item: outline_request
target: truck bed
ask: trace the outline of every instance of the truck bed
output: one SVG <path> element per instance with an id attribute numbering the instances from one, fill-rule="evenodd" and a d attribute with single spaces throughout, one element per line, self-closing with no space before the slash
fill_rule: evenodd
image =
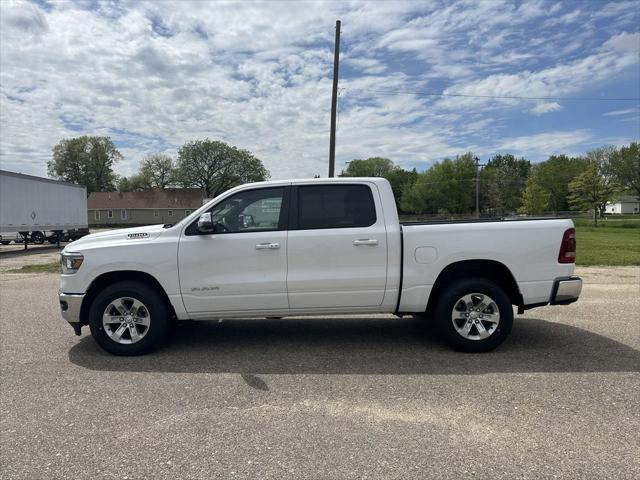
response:
<path id="1" fill-rule="evenodd" d="M 468 260 L 494 262 L 507 266 L 520 288 L 525 305 L 541 303 L 549 300 L 554 279 L 573 274 L 574 264 L 558 264 L 558 256 L 563 233 L 574 226 L 568 218 L 518 218 L 474 219 L 459 221 L 412 222 L 401 223 L 403 248 L 402 258 L 403 276 L 400 311 L 410 312 L 422 307 L 423 298 L 428 298 L 432 287 L 438 275 L 444 268 L 457 262 Z"/>

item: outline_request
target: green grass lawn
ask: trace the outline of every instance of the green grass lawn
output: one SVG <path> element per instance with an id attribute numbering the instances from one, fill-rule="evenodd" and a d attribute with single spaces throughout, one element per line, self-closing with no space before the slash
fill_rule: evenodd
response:
<path id="1" fill-rule="evenodd" d="M 19 268 L 13 269 L 6 271 L 9 273 L 61 273 L 61 267 L 59 261 L 54 263 L 42 264 L 32 264 L 24 265 Z"/>
<path id="2" fill-rule="evenodd" d="M 577 265 L 585 266 L 594 265 L 640 265 L 640 215 L 631 216 L 609 217 L 605 220 L 598 222 L 598 227 L 594 227 L 592 221 L 584 218 L 573 219 L 576 226 L 577 254 Z"/>

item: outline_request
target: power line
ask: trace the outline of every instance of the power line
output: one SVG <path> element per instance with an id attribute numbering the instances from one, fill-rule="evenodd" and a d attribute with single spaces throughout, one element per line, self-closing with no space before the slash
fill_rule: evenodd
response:
<path id="1" fill-rule="evenodd" d="M 535 100 L 551 100 L 574 101 L 640 101 L 640 97 L 576 97 L 546 96 L 542 97 L 526 96 L 489 95 L 458 94 L 456 93 L 440 93 L 416 91 L 393 91 L 369 90 L 365 91 L 382 95 L 402 95 L 400 94 L 423 96 L 450 97 L 476 98 L 499 99 Z"/>

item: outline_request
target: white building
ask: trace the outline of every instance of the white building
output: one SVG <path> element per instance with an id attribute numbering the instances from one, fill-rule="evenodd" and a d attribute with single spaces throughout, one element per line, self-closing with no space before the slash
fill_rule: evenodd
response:
<path id="1" fill-rule="evenodd" d="M 607 203 L 605 211 L 608 214 L 636 214 L 640 213 L 640 201 L 637 197 L 633 196 L 623 195 L 615 202 Z"/>

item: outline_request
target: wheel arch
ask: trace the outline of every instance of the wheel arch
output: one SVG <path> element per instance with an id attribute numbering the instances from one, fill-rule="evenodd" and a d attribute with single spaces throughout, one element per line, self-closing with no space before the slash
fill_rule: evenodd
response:
<path id="1" fill-rule="evenodd" d="M 443 269 L 438 276 L 431 290 L 427 306 L 427 311 L 433 311 L 436 302 L 440 294 L 450 283 L 461 279 L 474 277 L 477 278 L 483 278 L 492 281 L 504 289 L 512 304 L 517 306 L 519 314 L 523 308 L 523 298 L 521 294 L 517 283 L 512 273 L 507 266 L 496 260 L 478 259 L 476 260 L 465 260 L 452 263 Z"/>
<path id="2" fill-rule="evenodd" d="M 172 318 L 176 318 L 175 310 L 165 290 L 157 279 L 152 275 L 145 272 L 133 270 L 119 270 L 101 274 L 92 281 L 83 300 L 80 312 L 80 323 L 83 325 L 88 325 L 88 318 L 91 305 L 96 296 L 107 286 L 120 281 L 137 281 L 151 286 L 159 292 L 163 298 L 171 312 Z"/>

